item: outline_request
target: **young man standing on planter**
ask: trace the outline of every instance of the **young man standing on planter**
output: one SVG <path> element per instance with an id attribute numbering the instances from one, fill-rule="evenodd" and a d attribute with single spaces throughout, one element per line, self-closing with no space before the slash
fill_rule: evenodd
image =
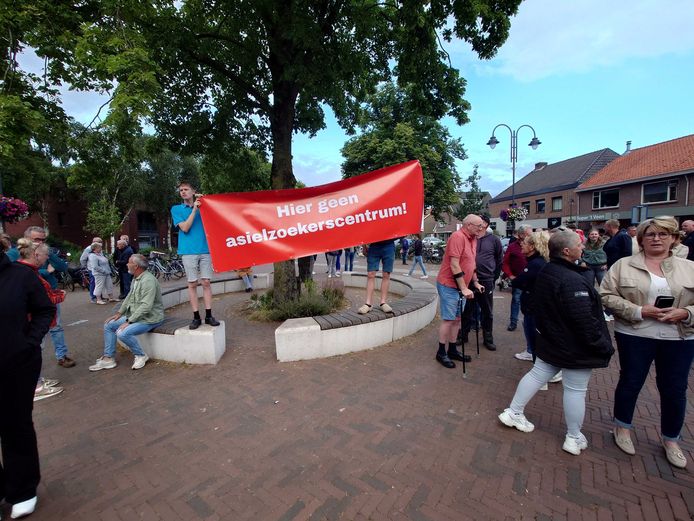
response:
<path id="1" fill-rule="evenodd" d="M 203 289 L 203 300 L 205 307 L 205 324 L 216 326 L 221 324 L 212 315 L 211 307 L 212 301 L 212 292 L 210 282 L 212 271 L 211 258 L 201 217 L 199 211 L 201 202 L 196 196 L 195 190 L 189 182 L 180 182 L 178 189 L 180 195 L 183 200 L 182 204 L 171 207 L 172 223 L 179 228 L 178 243 L 178 254 L 181 255 L 187 278 L 190 302 L 193 313 L 193 318 L 188 329 L 196 329 L 202 324 L 198 303 L 197 288 L 199 278 Z"/>

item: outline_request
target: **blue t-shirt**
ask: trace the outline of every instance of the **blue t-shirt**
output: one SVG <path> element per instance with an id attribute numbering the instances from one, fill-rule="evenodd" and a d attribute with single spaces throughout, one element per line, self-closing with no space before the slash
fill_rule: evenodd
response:
<path id="1" fill-rule="evenodd" d="M 198 211 L 188 232 L 185 232 L 179 228 L 178 243 L 178 255 L 201 254 L 209 254 L 209 249 L 201 217 Z M 173 223 L 176 227 L 182 222 L 186 221 L 192 212 L 193 208 L 184 204 L 180 204 L 172 207 L 171 212 Z"/>

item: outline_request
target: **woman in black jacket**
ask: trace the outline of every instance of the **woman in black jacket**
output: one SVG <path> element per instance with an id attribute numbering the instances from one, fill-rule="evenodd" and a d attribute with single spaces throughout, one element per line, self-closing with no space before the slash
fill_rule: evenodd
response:
<path id="1" fill-rule="evenodd" d="M 41 340 L 47 332 L 56 309 L 49 299 L 43 286 L 32 269 L 19 263 L 12 263 L 5 253 L 11 246 L 6 235 L 0 235 L 0 325 L 0 336 L 3 340 L 0 344 L 0 439 L 2 447 L 2 464 L 0 468 L 0 496 L 13 505 L 11 517 L 15 518 L 30 514 L 34 511 L 36 504 L 36 490 L 40 479 L 38 451 L 32 416 L 34 392 L 41 368 Z"/>
<path id="2" fill-rule="evenodd" d="M 585 411 L 585 396 L 593 368 L 607 367 L 614 350 L 604 318 L 600 296 L 581 272 L 587 269 L 575 265 L 582 255 L 583 245 L 579 235 L 571 231 L 563 231 L 553 234 L 549 241 L 550 262 L 540 271 L 535 284 L 532 298 L 537 334 L 535 350 L 536 360 L 532 370 L 521 379 L 509 408 L 498 415 L 501 422 L 524 432 L 531 432 L 535 427 L 524 416 L 524 408 L 541 387 L 562 369 L 563 375 L 563 402 L 567 433 L 562 449 L 577 456 L 588 447 L 587 439 L 581 432 Z"/>
<path id="3" fill-rule="evenodd" d="M 527 265 L 519 275 L 512 280 L 512 287 L 521 291 L 520 305 L 523 316 L 523 327 L 527 346 L 526 350 L 514 355 L 518 360 L 533 361 L 533 357 L 535 342 L 535 321 L 530 298 L 538 274 L 549 259 L 548 240 L 548 234 L 544 232 L 534 232 L 524 238 L 521 243 L 521 251 L 527 258 Z"/>

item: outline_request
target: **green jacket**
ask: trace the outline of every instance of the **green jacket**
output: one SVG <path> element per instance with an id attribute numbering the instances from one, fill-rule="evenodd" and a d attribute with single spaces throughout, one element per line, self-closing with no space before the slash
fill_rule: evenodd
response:
<path id="1" fill-rule="evenodd" d="M 164 320 L 164 309 L 162 301 L 161 289 L 159 284 L 155 277 L 148 270 L 132 280 L 130 291 L 121 306 L 119 312 L 122 316 L 126 316 L 130 323 L 139 322 L 150 324 L 155 324 Z"/>
<path id="2" fill-rule="evenodd" d="M 591 244 L 589 240 L 586 242 L 583 254 L 583 260 L 589 265 L 594 265 L 599 266 L 603 265 L 607 263 L 607 256 L 603 249 L 604 242 L 600 240 L 595 244 Z"/>

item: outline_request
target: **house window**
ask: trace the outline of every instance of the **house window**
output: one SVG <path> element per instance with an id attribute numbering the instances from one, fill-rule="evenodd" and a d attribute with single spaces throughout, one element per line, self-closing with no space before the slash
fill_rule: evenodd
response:
<path id="1" fill-rule="evenodd" d="M 593 209 L 610 208 L 619 206 L 619 189 L 612 189 L 610 190 L 597 191 L 593 192 Z"/>
<path id="2" fill-rule="evenodd" d="M 530 212 L 530 201 L 525 201 L 521 203 L 521 207 L 525 208 L 528 213 Z"/>
<path id="3" fill-rule="evenodd" d="M 540 199 L 536 200 L 536 213 L 544 213 L 545 211 L 545 199 Z"/>
<path id="4" fill-rule="evenodd" d="M 552 200 L 552 211 L 562 211 L 563 209 L 563 199 L 562 195 L 557 197 L 553 197 Z"/>
<path id="5" fill-rule="evenodd" d="M 642 186 L 642 204 L 671 202 L 677 200 L 677 192 L 678 180 L 668 180 L 654 183 L 647 183 Z"/>

